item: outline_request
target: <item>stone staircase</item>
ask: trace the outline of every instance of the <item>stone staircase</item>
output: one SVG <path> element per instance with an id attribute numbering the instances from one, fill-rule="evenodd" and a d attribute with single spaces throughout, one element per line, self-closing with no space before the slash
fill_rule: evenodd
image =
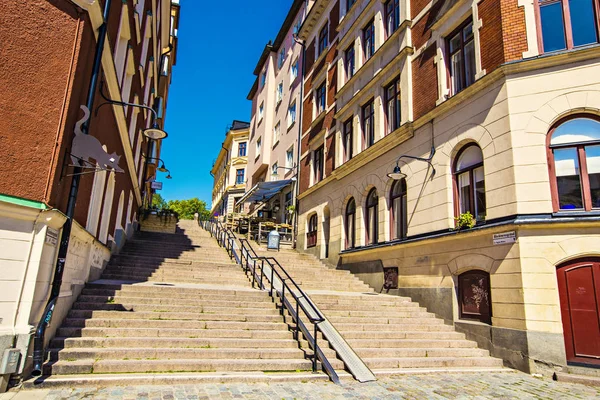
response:
<path id="1" fill-rule="evenodd" d="M 268 251 L 252 243 L 258 255 L 275 257 L 297 282 L 357 354 L 376 375 L 423 370 L 458 369 L 463 370 L 500 369 L 503 365 L 502 360 L 490 357 L 489 352 L 478 348 L 475 342 L 466 340 L 464 334 L 457 332 L 453 328 L 409 298 L 376 293 L 369 287 L 347 271 L 332 269 L 327 267 L 313 256 L 286 249 L 279 252 Z"/>
<path id="2" fill-rule="evenodd" d="M 53 375 L 37 381 L 51 386 L 53 379 L 65 386 L 81 380 L 82 373 L 96 377 L 111 374 L 136 374 L 138 381 L 144 381 L 144 374 L 202 373 L 281 372 L 296 374 L 313 369 L 307 344 L 299 345 L 268 293 L 253 289 L 241 268 L 230 260 L 227 254 L 206 231 L 200 229 L 192 221 L 180 221 L 177 234 L 140 232 L 127 244 L 119 255 L 112 258 L 101 279 L 86 285 L 49 345 L 49 360 L 44 366 L 43 375 Z M 67 374 L 71 379 L 59 379 Z M 327 378 L 322 374 L 317 374 L 318 378 Z M 329 349 L 328 355 L 335 357 Z"/>

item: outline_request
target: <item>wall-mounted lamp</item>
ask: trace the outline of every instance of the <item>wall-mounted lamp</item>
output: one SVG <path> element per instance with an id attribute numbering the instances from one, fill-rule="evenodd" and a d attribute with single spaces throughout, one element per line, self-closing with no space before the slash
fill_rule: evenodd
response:
<path id="1" fill-rule="evenodd" d="M 278 175 L 278 171 L 279 169 L 283 169 L 292 171 L 296 169 L 296 165 L 295 164 L 291 167 L 278 166 L 272 170 L 272 174 L 271 175 L 276 178 Z M 294 180 L 295 181 L 293 177 L 292 180 Z"/>
<path id="2" fill-rule="evenodd" d="M 403 179 L 407 177 L 407 175 L 401 172 L 401 167 L 400 169 L 399 163 L 402 158 L 406 158 L 424 162 L 428 163 L 432 170 L 430 178 L 431 180 L 435 175 L 436 171 L 431 161 L 435 153 L 435 149 L 436 148 L 432 147 L 429 157 L 425 158 L 407 155 L 401 155 L 397 158 L 395 167 L 392 172 L 387 174 L 388 177 L 394 180 L 399 180 Z"/>

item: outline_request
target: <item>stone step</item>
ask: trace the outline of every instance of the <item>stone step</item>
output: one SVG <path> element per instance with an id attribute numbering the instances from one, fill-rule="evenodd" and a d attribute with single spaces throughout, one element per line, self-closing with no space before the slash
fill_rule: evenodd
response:
<path id="1" fill-rule="evenodd" d="M 307 371 L 313 369 L 310 360 L 281 359 L 255 360 L 242 360 L 220 359 L 207 360 L 191 359 L 163 360 L 104 360 L 84 359 L 75 361 L 62 361 L 46 364 L 43 371 L 47 374 L 76 374 L 99 373 L 137 373 L 160 372 L 197 372 L 220 371 L 263 371 L 267 370 L 282 371 Z"/>
<path id="2" fill-rule="evenodd" d="M 185 277 L 163 276 L 162 275 L 156 276 L 140 276 L 133 274 L 130 275 L 126 274 L 103 274 L 101 278 L 109 280 L 118 280 L 134 282 L 153 282 L 176 283 L 202 283 L 218 285 L 232 285 L 231 280 L 221 279 L 209 279 Z M 246 286 L 248 285 L 247 281 L 240 281 L 235 282 L 237 286 Z"/>
<path id="3" fill-rule="evenodd" d="M 153 265 L 136 263 L 132 264 L 111 264 L 109 263 L 105 270 L 135 270 L 146 271 L 164 270 L 176 272 L 196 272 L 201 271 L 209 273 L 225 273 L 240 272 L 244 271 L 236 264 L 225 264 L 221 265 L 217 264 L 207 265 L 200 265 L 196 264 L 192 265 L 170 264 L 162 263 L 158 265 Z"/>
<path id="4" fill-rule="evenodd" d="M 212 313 L 190 313 L 168 312 L 133 312 L 111 311 L 70 310 L 67 318 L 80 319 L 87 319 L 91 318 L 104 319 L 140 319 L 161 320 L 184 321 L 192 320 L 193 321 L 227 321 L 250 322 L 281 322 L 281 317 L 278 311 L 273 312 L 272 315 L 247 315 L 246 313 L 234 314 Z"/>
<path id="5" fill-rule="evenodd" d="M 460 340 L 465 340 L 465 334 L 450 330 L 451 331 L 444 330 L 440 331 L 436 330 L 427 330 L 417 325 L 411 325 L 413 326 L 402 327 L 403 331 L 385 331 L 381 332 L 375 331 L 347 331 L 341 332 L 344 337 L 348 339 L 366 339 L 391 340 L 418 339 L 437 339 Z"/>
<path id="6" fill-rule="evenodd" d="M 411 304 L 418 307 L 418 303 L 414 302 L 409 298 L 401 297 L 395 298 L 397 299 L 387 297 L 383 298 L 375 295 L 359 296 L 339 296 L 335 299 L 331 298 L 323 298 L 319 295 L 315 295 L 310 297 L 315 301 L 318 300 L 323 307 L 328 307 L 337 305 L 348 306 L 351 308 L 358 300 L 363 304 L 367 304 L 371 306 L 384 307 L 395 307 L 399 305 L 404 305 Z"/>
<path id="7" fill-rule="evenodd" d="M 438 320 L 432 319 L 433 323 L 420 323 L 415 321 L 416 318 L 407 318 L 402 322 L 390 324 L 375 324 L 335 323 L 335 326 L 338 331 L 342 333 L 351 332 L 356 332 L 383 333 L 381 332 L 402 334 L 407 331 L 423 331 L 446 332 L 454 332 L 454 328 L 452 326 L 444 324 Z"/>
<path id="8" fill-rule="evenodd" d="M 382 309 L 380 314 L 378 307 L 374 306 L 358 301 L 352 306 L 335 304 L 325 305 L 313 299 L 313 300 L 326 315 L 329 310 L 342 311 L 346 311 L 350 310 L 355 311 L 367 311 L 371 310 L 372 312 L 377 309 L 379 311 L 373 314 L 375 315 L 384 314 L 388 309 Z M 413 309 L 419 309 L 419 303 L 403 303 L 391 308 L 391 310 L 400 310 L 405 311 Z"/>
<path id="9" fill-rule="evenodd" d="M 421 325 L 425 326 L 429 326 L 433 325 L 438 326 L 447 326 L 453 331 L 453 327 L 449 325 L 444 325 L 443 320 L 435 318 L 434 316 L 418 317 L 404 317 L 384 318 L 350 317 L 328 316 L 328 319 L 340 330 L 388 330 L 392 327 L 396 330 L 401 330 L 405 326 Z"/>
<path id="10" fill-rule="evenodd" d="M 231 270 L 228 272 L 222 272 L 207 270 L 202 270 L 198 269 L 189 271 L 182 271 L 159 268 L 154 270 L 150 269 L 130 268 L 123 268 L 107 267 L 103 273 L 103 276 L 118 275 L 122 275 L 138 277 L 155 277 L 160 276 L 177 278 L 182 279 L 188 278 L 193 279 L 199 279 L 220 281 L 228 279 L 247 282 L 249 280 L 241 270 Z"/>
<path id="11" fill-rule="evenodd" d="M 174 359 L 305 359 L 304 352 L 296 348 L 268 348 L 262 349 L 242 348 L 161 348 L 145 347 L 147 348 L 97 348 L 49 349 L 50 360 L 55 361 L 59 360 L 68 361 L 85 359 L 120 360 L 148 360 L 159 359 L 163 360 Z"/>
<path id="12" fill-rule="evenodd" d="M 114 255 L 112 261 L 117 262 L 126 261 L 135 261 L 139 263 L 159 263 L 188 264 L 192 264 L 195 262 L 201 263 L 206 262 L 200 257 L 194 259 L 184 258 L 180 259 L 175 257 L 147 256 L 140 255 L 136 255 L 118 254 L 119 255 Z M 211 257 L 211 261 L 226 262 L 231 261 L 225 252 L 221 256 L 217 256 Z"/>
<path id="13" fill-rule="evenodd" d="M 236 300 L 217 300 L 207 299 L 177 298 L 157 297 L 153 298 L 145 297 L 134 297 L 129 295 L 125 296 L 98 296 L 80 295 L 76 303 L 122 304 L 133 305 L 154 305 L 195 306 L 200 307 L 204 306 L 211 307 L 244 308 L 262 308 L 273 309 L 275 305 L 266 299 L 264 300 L 251 302 Z"/>
<path id="14" fill-rule="evenodd" d="M 346 341 L 355 349 L 368 348 L 477 348 L 476 343 L 462 339 L 446 339 L 440 338 L 436 339 L 430 338 L 410 338 L 411 334 L 407 332 L 407 338 L 402 340 L 395 339 L 371 339 L 373 338 L 356 339 L 345 337 Z M 444 333 L 444 337 L 448 337 L 448 333 Z"/>
<path id="15" fill-rule="evenodd" d="M 206 321 L 147 319 L 86 319 L 66 318 L 62 326 L 66 328 L 70 327 L 89 328 L 117 328 L 121 329 L 128 328 L 168 328 L 218 330 L 224 329 L 239 330 L 288 330 L 288 325 L 282 322 L 247 322 L 225 321 Z"/>
<path id="16" fill-rule="evenodd" d="M 412 307 L 406 308 L 391 310 L 387 310 L 386 316 L 394 318 L 403 317 L 430 317 L 435 315 L 426 311 L 426 309 L 421 307 L 418 308 Z M 334 317 L 346 317 L 350 318 L 361 317 L 369 318 L 370 319 L 373 315 L 373 311 L 366 311 L 344 310 L 327 310 L 327 315 L 330 319 Z"/>
<path id="17" fill-rule="evenodd" d="M 249 288 L 238 288 L 200 287 L 181 285 L 147 284 L 137 284 L 133 285 L 127 284 L 122 285 L 118 284 L 96 283 L 93 282 L 86 285 L 86 289 L 96 289 L 122 291 L 125 293 L 136 293 L 154 296 L 158 294 L 170 297 L 179 297 L 194 296 L 201 297 L 208 296 L 216 298 L 220 296 L 233 296 L 241 298 L 248 298 L 253 297 L 265 299 L 269 298 L 267 293 L 262 291 Z"/>
<path id="18" fill-rule="evenodd" d="M 156 348 L 193 348 L 197 349 L 204 348 L 255 348 L 259 349 L 268 348 L 298 348 L 298 342 L 291 337 L 291 334 L 289 338 L 281 339 L 264 338 L 252 339 L 230 338 L 194 338 L 172 337 L 61 337 L 57 337 L 50 342 L 50 348 L 145 348 L 149 347 Z"/>
<path id="19" fill-rule="evenodd" d="M 454 357 L 458 358 L 463 357 L 484 357 L 489 356 L 489 352 L 487 350 L 476 348 L 355 348 L 355 350 L 359 356 L 372 359 L 389 358 L 402 358 L 415 357 L 419 358 L 428 357 L 440 357 L 445 358 L 450 357 Z"/>
<path id="20" fill-rule="evenodd" d="M 147 311 L 160 313 L 173 312 L 196 313 L 219 314 L 223 313 L 228 314 L 267 315 L 275 315 L 280 312 L 274 308 L 234 307 L 203 306 L 201 309 L 196 306 L 163 305 L 143 304 L 132 304 L 128 305 L 120 304 L 75 302 L 72 308 L 75 310 L 89 310 L 94 311 L 98 310 L 128 312 Z"/>
<path id="21" fill-rule="evenodd" d="M 225 338 L 248 339 L 284 339 L 292 337 L 291 332 L 278 330 L 236 330 L 234 331 L 226 329 L 193 329 L 161 328 L 90 328 L 68 327 L 62 327 L 57 330 L 57 335 L 69 337 L 144 337 L 195 338 Z"/>
<path id="22" fill-rule="evenodd" d="M 362 358 L 369 368 L 375 369 L 408 368 L 424 368 L 457 367 L 503 367 L 502 360 L 490 357 L 408 357 L 404 358 Z"/>
<path id="23" fill-rule="evenodd" d="M 161 290 L 161 287 L 153 286 L 149 286 L 147 290 L 134 290 L 137 286 L 126 286 L 120 289 L 111 289 L 89 288 L 87 287 L 82 290 L 82 295 L 98 296 L 123 296 L 146 297 L 143 295 L 151 295 L 157 297 L 162 297 L 182 299 L 198 299 L 251 301 L 271 301 L 266 292 L 260 291 L 242 291 L 234 292 L 206 290 L 200 289 L 196 290 L 188 288 Z"/>

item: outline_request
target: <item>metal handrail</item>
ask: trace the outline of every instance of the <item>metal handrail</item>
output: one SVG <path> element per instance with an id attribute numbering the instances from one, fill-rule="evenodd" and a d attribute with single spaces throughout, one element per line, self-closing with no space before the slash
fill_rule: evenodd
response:
<path id="1" fill-rule="evenodd" d="M 252 277 L 252 287 L 258 286 L 261 290 L 268 290 L 270 297 L 274 299 L 278 297 L 281 302 L 279 307 L 281 315 L 285 317 L 285 309 L 289 314 L 294 324 L 294 339 L 300 341 L 300 331 L 313 351 L 312 362 L 313 372 L 317 372 L 317 360 L 321 361 L 322 367 L 334 383 L 339 383 L 339 377 L 318 344 L 318 332 L 323 333 L 319 326 L 325 319 L 309 298 L 289 274 L 279 263 L 275 258 L 258 256 L 247 239 L 239 239 L 240 245 L 240 258 L 235 251 L 235 236 L 230 228 L 224 228 L 220 221 L 212 220 L 203 220 L 198 223 L 213 236 L 221 246 L 226 248 L 231 258 L 235 257 L 246 273 L 250 273 Z M 313 326 L 312 334 L 304 322 L 300 314 L 300 309 Z M 269 285 L 269 289 L 265 285 L 265 279 Z M 290 295 L 293 300 L 294 304 L 290 300 Z"/>

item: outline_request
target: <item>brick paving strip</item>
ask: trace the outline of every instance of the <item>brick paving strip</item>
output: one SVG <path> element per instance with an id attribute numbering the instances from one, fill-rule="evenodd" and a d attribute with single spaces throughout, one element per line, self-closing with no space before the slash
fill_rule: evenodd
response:
<path id="1" fill-rule="evenodd" d="M 340 386 L 327 382 L 320 381 L 301 383 L 242 383 L 163 386 L 136 386 L 105 388 L 87 388 L 23 390 L 0 395 L 0 400 L 47 400 L 70 399 L 127 400 L 174 400 L 179 399 L 194 400 L 217 399 L 275 399 L 279 400 L 306 399 L 324 400 L 333 399 L 363 399 L 367 400 L 390 399 L 600 399 L 600 387 L 594 387 L 553 381 L 548 378 L 537 378 L 518 372 L 502 373 L 443 373 L 420 375 L 405 375 L 383 378 L 375 382 L 362 384 L 346 380 Z"/>

